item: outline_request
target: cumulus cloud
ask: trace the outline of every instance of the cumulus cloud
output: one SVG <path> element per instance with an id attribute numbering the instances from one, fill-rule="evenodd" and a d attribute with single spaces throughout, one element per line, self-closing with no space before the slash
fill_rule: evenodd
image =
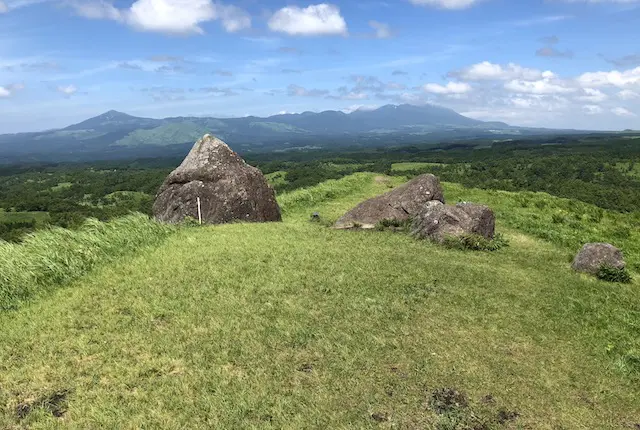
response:
<path id="1" fill-rule="evenodd" d="M 374 29 L 375 33 L 375 37 L 379 39 L 385 39 L 393 37 L 393 32 L 388 24 L 383 23 L 373 20 L 369 21 L 369 26 Z"/>
<path id="2" fill-rule="evenodd" d="M 637 92 L 630 90 L 623 90 L 617 93 L 618 97 L 623 100 L 631 100 L 640 98 L 640 94 Z"/>
<path id="3" fill-rule="evenodd" d="M 59 86 L 55 89 L 60 93 L 62 94 L 66 97 L 69 97 L 73 95 L 78 91 L 76 87 L 73 85 L 68 85 L 66 86 Z"/>
<path id="4" fill-rule="evenodd" d="M 455 10 L 458 9 L 464 9 L 474 5 L 480 2 L 480 0 L 410 0 L 410 2 L 416 5 L 427 6 L 439 7 L 439 8 Z"/>
<path id="5" fill-rule="evenodd" d="M 469 66 L 459 71 L 454 71 L 449 73 L 449 77 L 455 77 L 463 80 L 472 81 L 507 80 L 519 79 L 528 80 L 533 80 L 540 79 L 544 73 L 541 70 L 526 68 L 516 64 L 512 63 L 505 65 L 496 64 L 486 61 Z"/>
<path id="6" fill-rule="evenodd" d="M 285 33 L 291 35 L 311 36 L 316 35 L 346 35 L 348 31 L 346 22 L 342 16 L 338 7 L 334 5 L 322 3 L 323 4 L 311 5 L 305 8 L 301 8 L 297 6 L 291 6 L 280 9 L 272 15 L 268 22 L 268 26 L 272 31 Z"/>
<path id="7" fill-rule="evenodd" d="M 603 110 L 600 106 L 596 105 L 584 105 L 582 108 L 585 114 L 590 115 L 594 115 L 599 114 L 603 112 Z"/>
<path id="8" fill-rule="evenodd" d="M 227 32 L 233 32 L 251 27 L 251 19 L 248 13 L 236 6 L 219 3 L 215 3 L 210 0 L 137 0 L 128 9 L 118 9 L 111 3 L 104 0 L 97 0 L 85 1 L 73 0 L 70 4 L 79 15 L 91 19 L 106 19 L 122 22 L 140 31 L 161 32 L 171 34 L 204 34 L 201 23 L 219 20 Z"/>
<path id="9" fill-rule="evenodd" d="M 16 84 L 11 84 L 4 86 L 0 86 L 0 98 L 8 98 L 13 96 L 16 92 L 21 90 L 24 89 L 24 85 L 19 83 L 14 83 Z"/>
<path id="10" fill-rule="evenodd" d="M 616 115 L 622 117 L 636 117 L 635 113 L 634 113 L 623 107 L 616 107 L 612 109 L 611 108 L 611 112 Z"/>
<path id="11" fill-rule="evenodd" d="M 596 103 L 600 103 L 608 99 L 608 96 L 599 89 L 587 88 L 583 88 L 583 95 L 577 97 L 579 100 L 587 102 Z"/>
<path id="12" fill-rule="evenodd" d="M 448 82 L 445 86 L 438 84 L 433 83 L 425 84 L 422 88 L 427 92 L 437 94 L 464 94 L 469 92 L 473 89 L 468 83 L 460 82 Z"/>
<path id="13" fill-rule="evenodd" d="M 637 85 L 640 84 L 640 67 L 620 72 L 616 70 L 605 72 L 601 71 L 584 73 L 578 77 L 578 81 L 581 85 L 593 87 L 614 86 L 620 88 Z"/>

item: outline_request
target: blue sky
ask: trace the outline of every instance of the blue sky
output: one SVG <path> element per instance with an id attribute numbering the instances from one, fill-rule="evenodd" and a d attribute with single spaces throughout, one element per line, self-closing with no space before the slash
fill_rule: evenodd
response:
<path id="1" fill-rule="evenodd" d="M 640 0 L 336 0 L 328 3 L 278 0 L 222 2 L 207 0 L 0 0 L 0 134 L 62 127 L 112 109 L 147 117 L 203 115 L 225 117 L 251 115 L 266 116 L 283 112 L 368 109 L 390 103 L 437 103 L 479 120 L 501 120 L 516 125 L 602 129 L 640 128 Z"/>

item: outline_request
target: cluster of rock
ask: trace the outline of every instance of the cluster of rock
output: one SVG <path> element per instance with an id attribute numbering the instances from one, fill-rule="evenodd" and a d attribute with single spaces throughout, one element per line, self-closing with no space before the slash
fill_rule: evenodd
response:
<path id="1" fill-rule="evenodd" d="M 447 236 L 458 236 L 466 234 L 476 234 L 491 240 L 494 236 L 495 230 L 495 217 L 493 211 L 486 206 L 469 203 L 461 203 L 454 206 L 445 204 L 444 193 L 438 178 L 431 174 L 425 174 L 415 178 L 402 186 L 380 196 L 364 201 L 341 217 L 335 224 L 335 228 L 361 228 L 368 229 L 373 228 L 379 223 L 386 220 L 402 222 L 412 219 L 412 234 L 419 238 L 428 239 L 438 242 L 443 242 Z"/>
<path id="2" fill-rule="evenodd" d="M 258 169 L 248 165 L 244 160 L 220 139 L 207 134 L 196 143 L 179 167 L 167 177 L 157 193 L 153 208 L 154 217 L 161 222 L 178 223 L 189 217 L 196 219 L 201 218 L 203 223 L 216 224 L 238 221 L 257 222 L 281 221 L 281 212 L 275 197 L 275 192 Z M 385 194 L 362 202 L 339 219 L 334 226 L 339 229 L 354 228 L 372 229 L 385 220 L 399 223 L 411 221 L 411 232 L 413 236 L 441 243 L 448 237 L 472 234 L 493 240 L 495 229 L 495 215 L 489 207 L 471 203 L 461 203 L 446 206 L 443 190 L 437 176 L 426 174 L 417 177 L 405 184 Z M 617 269 L 626 268 L 622 252 L 610 244 L 602 243 L 585 244 L 572 263 L 573 270 L 596 275 L 604 265 Z"/>
<path id="3" fill-rule="evenodd" d="M 203 223 L 218 224 L 236 221 L 258 222 L 281 221 L 281 212 L 275 197 L 275 193 L 260 170 L 247 164 L 242 158 L 220 139 L 207 134 L 196 143 L 179 167 L 169 174 L 158 191 L 153 207 L 153 214 L 157 220 L 169 223 L 178 223 L 189 217 L 198 219 L 200 214 Z M 200 202 L 200 210 L 198 206 L 198 198 Z"/>

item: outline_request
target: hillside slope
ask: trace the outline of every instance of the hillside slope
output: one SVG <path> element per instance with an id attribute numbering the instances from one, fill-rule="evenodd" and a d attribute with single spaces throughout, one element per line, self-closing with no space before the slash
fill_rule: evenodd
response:
<path id="1" fill-rule="evenodd" d="M 569 271 L 566 248 L 559 248 L 498 224 L 512 245 L 494 253 L 453 251 L 391 232 L 338 232 L 307 220 L 313 210 L 330 222 L 362 199 L 385 192 L 392 184 L 390 179 L 369 174 L 358 175 L 281 196 L 285 223 L 180 228 L 159 247 L 94 271 L 78 281 L 10 314 L 0 315 L 0 428 L 290 428 L 444 428 L 620 429 L 640 424 L 640 359 L 638 282 L 630 285 L 607 284 Z M 449 187 L 450 200 L 465 199 L 465 189 Z M 474 189 L 473 198 L 478 202 L 484 194 Z"/>

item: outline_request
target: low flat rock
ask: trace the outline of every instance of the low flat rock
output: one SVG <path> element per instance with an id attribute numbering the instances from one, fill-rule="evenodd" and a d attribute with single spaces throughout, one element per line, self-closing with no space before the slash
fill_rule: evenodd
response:
<path id="1" fill-rule="evenodd" d="M 572 268 L 577 271 L 587 273 L 593 275 L 597 274 L 601 266 L 608 265 L 618 269 L 625 269 L 625 262 L 621 250 L 610 244 L 606 243 L 588 243 L 583 246 L 574 259 L 572 264 Z"/>
<path id="2" fill-rule="evenodd" d="M 449 236 L 460 236 L 466 234 L 476 234 L 493 240 L 495 229 L 495 217 L 492 210 L 486 206 L 469 203 L 464 203 L 453 206 L 444 204 L 438 201 L 432 201 L 427 203 L 413 219 L 411 232 L 413 236 L 422 239 L 427 239 L 441 243 Z"/>
<path id="3" fill-rule="evenodd" d="M 186 217 L 198 218 L 197 198 L 200 198 L 203 223 L 217 224 L 235 221 L 262 222 L 281 220 L 281 213 L 275 197 L 275 193 L 260 170 L 247 164 L 243 159 L 221 140 L 211 135 L 205 135 L 202 139 L 198 140 L 180 166 L 167 177 L 158 192 L 153 207 L 153 215 L 160 221 L 170 223 L 179 223 Z"/>
<path id="4" fill-rule="evenodd" d="M 443 190 L 437 177 L 431 174 L 426 174 L 417 177 L 403 185 L 385 194 L 365 201 L 349 211 L 336 222 L 335 227 L 341 229 L 352 228 L 358 226 L 362 228 L 374 228 L 377 223 L 383 220 L 391 220 L 404 221 L 416 215 L 427 202 L 435 200 L 444 202 Z"/>

